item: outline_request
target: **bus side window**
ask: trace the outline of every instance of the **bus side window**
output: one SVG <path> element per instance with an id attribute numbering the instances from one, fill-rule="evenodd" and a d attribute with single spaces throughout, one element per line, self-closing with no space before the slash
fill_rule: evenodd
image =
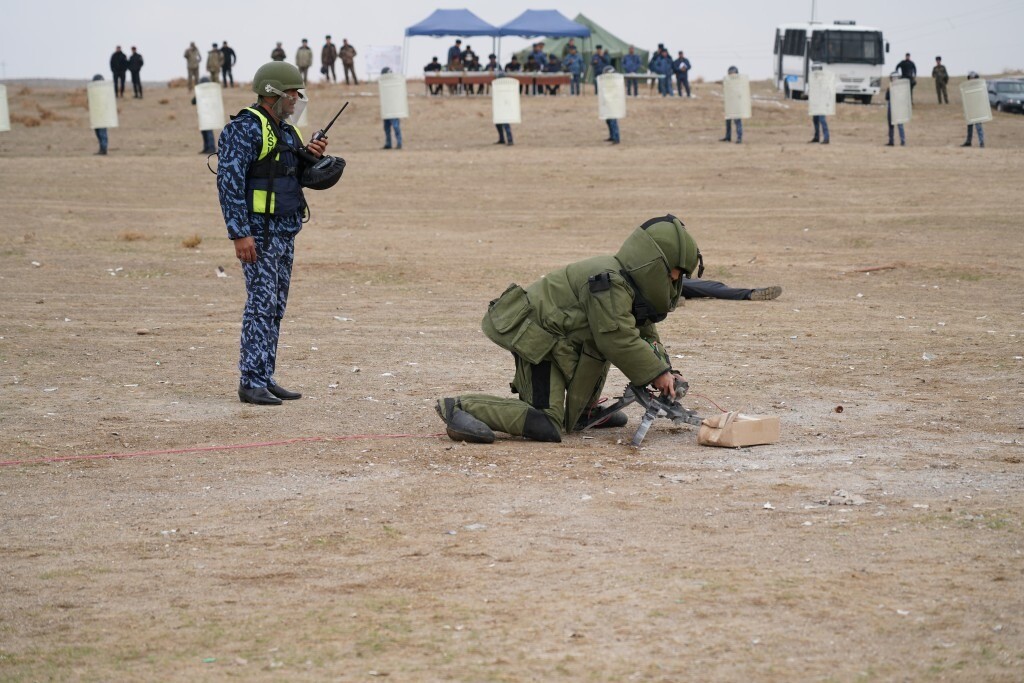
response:
<path id="1" fill-rule="evenodd" d="M 775 36 L 774 50 L 774 54 L 778 55 L 782 47 L 781 42 L 780 32 L 777 28 Z"/>

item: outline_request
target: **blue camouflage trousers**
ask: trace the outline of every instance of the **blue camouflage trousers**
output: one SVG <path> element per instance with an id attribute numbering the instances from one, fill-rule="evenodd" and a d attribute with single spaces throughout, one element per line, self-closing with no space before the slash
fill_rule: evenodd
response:
<path id="1" fill-rule="evenodd" d="M 253 235 L 258 255 L 256 263 L 242 263 L 246 285 L 247 299 L 242 318 L 239 367 L 242 386 L 249 388 L 261 388 L 274 384 L 273 379 L 281 321 L 285 313 L 294 256 L 294 234 L 282 234 L 271 232 L 268 239 L 262 230 L 256 230 Z"/>

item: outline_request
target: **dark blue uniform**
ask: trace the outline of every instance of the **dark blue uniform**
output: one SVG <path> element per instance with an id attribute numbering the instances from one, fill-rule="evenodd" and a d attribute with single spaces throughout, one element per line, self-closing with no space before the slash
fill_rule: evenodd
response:
<path id="1" fill-rule="evenodd" d="M 301 229 L 306 204 L 297 178 L 298 160 L 291 151 L 281 151 L 273 183 L 251 177 L 263 147 L 263 125 L 254 115 L 244 114 L 237 117 L 224 128 L 221 135 L 217 182 L 221 206 L 229 237 L 235 239 L 254 237 L 258 257 L 256 263 L 242 263 L 248 296 L 242 318 L 239 367 L 242 387 L 251 388 L 272 387 L 281 321 L 285 313 L 294 254 L 294 238 Z M 263 213 L 252 210 L 261 203 L 254 196 L 271 184 L 272 199 L 262 203 L 272 204 L 274 213 Z M 298 134 L 288 123 L 281 123 L 279 129 L 285 143 L 293 149 L 301 144 Z M 291 175 L 283 170 L 289 167 L 297 169 Z"/>

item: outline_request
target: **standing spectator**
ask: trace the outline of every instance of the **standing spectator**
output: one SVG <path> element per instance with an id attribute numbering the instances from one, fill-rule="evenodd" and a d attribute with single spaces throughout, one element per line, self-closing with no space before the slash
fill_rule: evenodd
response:
<path id="1" fill-rule="evenodd" d="M 735 123 L 737 138 L 736 143 L 741 145 L 742 141 L 743 130 L 741 118 L 731 119 L 727 118 L 725 122 L 725 137 L 719 140 L 722 142 L 731 142 L 731 132 L 732 124 Z M 737 66 L 729 66 L 727 73 L 731 75 L 739 73 Z M 679 55 L 683 55 L 681 51 Z M 680 97 L 682 96 L 680 91 Z"/>
<path id="2" fill-rule="evenodd" d="M 666 48 L 662 46 L 659 51 L 652 59 L 649 64 L 649 70 L 660 75 L 659 84 L 659 93 L 664 97 L 674 95 L 674 88 L 672 87 L 673 67 L 673 62 Z"/>
<path id="3" fill-rule="evenodd" d="M 217 43 L 213 43 L 212 47 L 207 56 L 206 69 L 210 76 L 211 81 L 215 83 L 219 83 L 220 72 L 223 62 L 223 56 L 219 48 Z"/>
<path id="4" fill-rule="evenodd" d="M 189 91 L 193 90 L 194 86 L 199 81 L 199 67 L 202 61 L 201 53 L 193 41 L 183 54 L 187 64 L 188 84 Z"/>
<path id="5" fill-rule="evenodd" d="M 442 66 L 439 61 L 438 57 L 434 56 L 431 62 L 424 67 L 424 72 L 431 73 L 439 72 L 442 70 Z M 440 95 L 442 92 L 442 85 L 439 84 L 429 86 L 429 91 L 431 95 Z"/>
<path id="6" fill-rule="evenodd" d="M 967 124 L 967 135 L 966 140 L 960 147 L 972 147 L 973 133 L 975 127 L 977 130 L 979 143 L 979 147 L 984 148 L 985 146 L 983 126 L 981 122 L 973 124 Z M 979 79 L 979 74 L 974 71 L 969 71 L 967 78 L 968 80 Z"/>
<path id="7" fill-rule="evenodd" d="M 337 82 L 335 65 L 338 55 L 337 47 L 332 43 L 331 36 L 327 35 L 325 38 L 325 43 L 321 52 L 321 61 L 322 63 L 321 72 L 324 76 L 326 81 L 332 81 Z"/>
<path id="8" fill-rule="evenodd" d="M 237 61 L 236 54 L 233 48 L 229 47 L 227 41 L 222 41 L 221 50 L 223 62 L 221 67 L 222 71 L 222 80 L 225 87 L 227 87 L 230 81 L 230 88 L 235 86 L 233 78 L 233 67 Z"/>
<path id="9" fill-rule="evenodd" d="M 813 143 L 830 144 L 829 127 L 828 129 L 827 118 L 825 115 L 813 115 L 812 120 L 814 131 L 814 136 L 808 143 Z"/>
<path id="10" fill-rule="evenodd" d="M 303 38 L 301 44 L 296 53 L 295 62 L 302 76 L 304 82 L 308 82 L 308 69 L 312 66 L 313 60 L 313 54 L 311 49 L 308 45 L 308 40 Z"/>
<path id="11" fill-rule="evenodd" d="M 949 80 L 949 76 L 946 68 L 942 63 L 942 59 L 940 55 L 935 58 L 936 64 L 932 72 L 932 76 L 935 82 L 938 104 L 949 104 L 947 89 L 947 85 Z"/>
<path id="12" fill-rule="evenodd" d="M 591 58 L 591 62 L 590 66 L 594 75 L 595 95 L 597 94 L 597 76 L 603 73 L 606 66 L 610 66 L 611 62 L 610 58 L 604 50 L 602 45 L 596 45 L 594 53 Z"/>
<path id="13" fill-rule="evenodd" d="M 129 67 L 129 61 L 127 57 L 123 52 L 119 44 L 110 58 L 110 67 L 113 77 L 114 83 L 115 95 L 119 97 L 123 97 L 126 80 L 126 73 Z"/>
<path id="14" fill-rule="evenodd" d="M 581 95 L 581 77 L 583 70 L 583 61 L 581 56 L 577 53 L 577 49 L 574 44 L 570 44 L 568 53 L 562 61 L 562 69 L 572 75 L 572 80 L 570 86 L 570 95 Z"/>
<path id="15" fill-rule="evenodd" d="M 282 62 L 286 59 L 286 53 L 282 46 L 282 42 L 277 42 L 275 47 L 272 51 L 270 56 L 273 61 Z"/>
<path id="16" fill-rule="evenodd" d="M 549 61 L 544 49 L 544 42 L 539 42 L 534 44 L 532 53 L 539 66 L 540 64 L 542 69 Z"/>
<path id="17" fill-rule="evenodd" d="M 910 80 L 911 90 L 911 98 L 912 100 L 913 90 L 916 85 L 916 75 L 917 73 L 916 66 L 912 60 L 911 62 L 911 53 L 905 53 L 905 59 L 896 65 L 896 70 L 899 71 L 901 77 Z"/>
<path id="18" fill-rule="evenodd" d="M 887 88 L 885 97 L 887 110 L 888 136 L 888 141 L 886 146 L 894 146 L 894 125 L 892 122 L 892 110 L 890 92 L 891 94 L 891 85 L 893 81 L 900 79 L 900 75 L 895 71 L 890 77 L 890 86 Z M 897 124 L 901 146 L 905 146 L 905 132 L 903 122 Z"/>
<path id="19" fill-rule="evenodd" d="M 346 85 L 349 85 L 349 74 L 351 73 L 352 79 L 355 85 L 359 84 L 354 68 L 354 58 L 357 54 L 355 48 L 345 39 L 343 39 L 343 44 L 339 50 L 339 56 L 342 62 L 343 66 Z"/>
<path id="20" fill-rule="evenodd" d="M 449 66 L 450 71 L 452 62 L 458 62 L 461 66 L 462 58 L 461 39 L 456 39 L 454 44 L 449 48 L 447 58 L 447 63 Z"/>
<path id="21" fill-rule="evenodd" d="M 128 60 L 128 69 L 131 74 L 131 79 L 133 87 L 133 97 L 141 99 L 143 96 L 143 89 L 140 74 L 141 69 L 144 63 L 142 55 L 138 53 L 136 47 L 130 47 L 132 53 Z"/>
<path id="22" fill-rule="evenodd" d="M 95 155 L 108 155 L 108 132 L 107 128 L 95 128 L 94 130 L 99 144 L 99 148 Z M 101 74 L 95 74 L 91 81 L 103 81 L 104 79 Z"/>
<path id="23" fill-rule="evenodd" d="M 688 80 L 688 73 L 691 67 L 691 63 L 684 55 L 684 51 L 678 51 L 678 57 L 673 63 L 673 67 L 677 80 L 678 96 L 682 97 L 684 87 L 685 89 L 687 98 L 691 97 L 691 92 Z"/>
<path id="24" fill-rule="evenodd" d="M 575 39 L 570 37 L 567 43 L 562 50 L 562 55 L 563 59 L 568 56 L 568 55 L 572 49 L 578 49 L 575 43 Z"/>
<path id="25" fill-rule="evenodd" d="M 628 74 L 637 74 L 640 72 L 641 64 L 640 56 L 635 53 L 635 46 L 629 45 L 628 52 L 622 59 L 622 67 L 625 74 L 627 74 L 626 80 L 626 94 L 636 96 L 638 95 L 638 79 L 634 78 L 629 78 Z"/>

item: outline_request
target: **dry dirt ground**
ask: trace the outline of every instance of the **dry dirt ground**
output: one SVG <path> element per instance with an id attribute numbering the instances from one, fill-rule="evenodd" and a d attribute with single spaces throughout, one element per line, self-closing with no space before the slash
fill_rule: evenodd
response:
<path id="1" fill-rule="evenodd" d="M 986 128 L 988 149 L 960 149 L 964 131 L 959 101 L 939 108 L 923 78 L 907 147 L 886 148 L 884 107 L 840 104 L 830 147 L 811 145 L 806 103 L 782 101 L 762 83 L 743 145 L 722 145 L 720 85 L 699 85 L 694 100 L 631 99 L 619 147 L 607 146 L 593 96 L 526 99 L 514 147 L 495 146 L 488 98 L 425 98 L 414 84 L 403 151 L 384 152 L 374 87 L 312 88 L 314 122 L 351 98 L 330 142 L 349 164 L 338 188 L 309 196 L 314 218 L 301 235 L 277 377 L 306 397 L 275 409 L 241 405 L 235 396 L 237 347 L 244 285 L 223 225 L 187 92 L 154 87 L 142 101 L 124 99 L 108 157 L 96 157 L 81 90 L 9 86 L 14 130 L 1 134 L 0 331 L 0 680 L 217 680 L 573 681 L 1021 680 L 1024 669 L 1024 344 L 1021 189 L 1024 116 L 999 114 Z M 660 327 L 693 391 L 727 408 L 781 416 L 781 443 L 738 451 L 699 447 L 694 432 L 656 423 L 639 451 L 627 446 L 640 414 L 631 407 L 629 427 L 543 445 L 505 437 L 492 446 L 457 445 L 440 434 L 434 399 L 470 389 L 506 393 L 512 360 L 478 331 L 485 304 L 513 280 L 524 284 L 572 260 L 613 251 L 637 224 L 666 211 L 682 217 L 702 247 L 710 277 L 741 286 L 781 284 L 786 292 L 774 302 L 690 301 Z M 230 111 L 250 102 L 247 90 L 227 92 Z M 860 505 L 823 505 L 838 490 Z M 617 393 L 626 380 L 613 372 L 606 394 Z M 689 406 L 713 414 L 710 402 L 690 396 Z M 134 453 L 121 459 L 47 459 Z"/>

